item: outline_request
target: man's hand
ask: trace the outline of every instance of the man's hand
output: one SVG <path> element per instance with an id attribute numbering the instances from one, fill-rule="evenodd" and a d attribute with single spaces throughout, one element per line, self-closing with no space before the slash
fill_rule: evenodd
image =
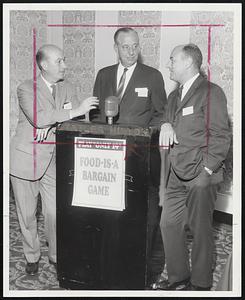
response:
<path id="1" fill-rule="evenodd" d="M 97 108 L 99 101 L 97 97 L 89 97 L 82 101 L 79 107 L 70 111 L 70 114 L 71 118 L 74 118 L 85 114 L 91 110 Z"/>
<path id="2" fill-rule="evenodd" d="M 38 128 L 36 131 L 35 142 L 36 140 L 39 144 L 39 142 L 43 142 L 47 138 L 49 131 L 51 127 L 46 127 L 48 128 Z"/>
<path id="3" fill-rule="evenodd" d="M 174 130 L 173 129 L 171 124 L 169 123 L 164 123 L 161 127 L 159 138 L 159 146 L 163 148 L 163 149 L 167 149 L 175 143 L 176 144 L 178 144 L 178 141 Z"/>

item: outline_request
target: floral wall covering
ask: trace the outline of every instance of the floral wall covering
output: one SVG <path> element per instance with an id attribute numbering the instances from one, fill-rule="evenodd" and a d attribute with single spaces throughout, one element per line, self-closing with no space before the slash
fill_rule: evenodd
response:
<path id="1" fill-rule="evenodd" d="M 47 15 L 45 11 L 10 11 L 10 43 L 9 47 L 10 55 L 10 92 L 10 125 L 10 137 L 14 136 L 16 125 L 17 125 L 19 109 L 16 91 L 17 86 L 22 82 L 27 79 L 33 78 L 33 28 L 36 29 L 37 50 L 42 44 L 46 43 L 47 33 Z"/>
<path id="2" fill-rule="evenodd" d="M 63 39 L 64 53 L 66 57 L 67 69 L 66 78 L 73 83 L 76 87 L 78 93 L 82 99 L 86 98 L 92 95 L 93 86 L 95 74 L 94 75 L 95 51 L 94 46 L 95 38 L 95 34 L 94 27 L 63 27 Z M 95 11 L 63 11 L 63 24 L 89 24 L 94 25 L 95 21 Z"/>
<path id="3" fill-rule="evenodd" d="M 223 24 L 223 27 L 212 27 L 211 32 L 211 63 L 210 67 L 211 73 L 211 80 L 221 86 L 225 93 L 228 101 L 228 109 L 231 119 L 233 119 L 233 41 L 233 13 L 227 12 L 192 12 L 191 17 L 191 24 Z M 203 60 L 205 69 L 207 70 L 208 36 L 208 28 L 204 27 L 191 27 L 190 36 L 190 41 L 200 46 L 203 54 Z"/>
<path id="4" fill-rule="evenodd" d="M 141 55 L 143 63 L 156 68 L 159 69 L 160 61 L 160 49 L 161 27 L 137 27 L 133 28 L 138 32 L 140 40 L 141 48 Z M 119 11 L 118 24 L 126 25 L 157 24 L 161 24 L 161 20 L 162 12 L 160 11 Z"/>

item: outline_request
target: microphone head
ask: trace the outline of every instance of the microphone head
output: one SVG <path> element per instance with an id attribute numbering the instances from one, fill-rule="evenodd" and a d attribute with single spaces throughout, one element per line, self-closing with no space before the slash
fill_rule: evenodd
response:
<path id="1" fill-rule="evenodd" d="M 118 109 L 119 101 L 117 97 L 115 96 L 110 96 L 105 99 L 105 113 L 106 117 L 115 117 L 118 113 Z"/>

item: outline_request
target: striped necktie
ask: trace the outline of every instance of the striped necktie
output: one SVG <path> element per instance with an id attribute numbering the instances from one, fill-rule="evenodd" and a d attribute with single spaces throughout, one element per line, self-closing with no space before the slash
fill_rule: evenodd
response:
<path id="1" fill-rule="evenodd" d="M 126 78 L 126 73 L 128 69 L 126 68 L 124 68 L 124 71 L 120 79 L 119 84 L 117 90 L 117 96 L 119 100 L 120 101 L 122 97 L 123 93 L 124 86 Z"/>
<path id="2" fill-rule="evenodd" d="M 56 85 L 54 84 L 51 85 L 52 91 L 52 95 L 55 101 L 56 91 Z"/>

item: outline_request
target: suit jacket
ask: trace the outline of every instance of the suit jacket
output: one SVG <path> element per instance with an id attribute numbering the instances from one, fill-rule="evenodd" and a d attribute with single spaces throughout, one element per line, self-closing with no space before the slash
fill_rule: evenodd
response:
<path id="1" fill-rule="evenodd" d="M 63 81 L 56 84 L 56 99 L 54 100 L 47 86 L 40 75 L 37 79 L 36 90 L 36 113 L 37 119 L 34 124 L 34 88 L 32 80 L 28 80 L 21 84 L 17 89 L 17 94 L 20 108 L 19 111 L 19 118 L 15 136 L 12 138 L 10 146 L 10 174 L 23 179 L 32 180 L 37 180 L 43 176 L 51 160 L 55 147 L 55 135 L 51 129 L 46 140 L 47 144 L 33 144 L 34 140 L 33 133 L 35 128 L 44 128 L 50 126 L 55 126 L 59 123 L 70 119 L 68 110 L 62 109 L 65 102 L 72 102 L 72 108 L 76 108 L 79 104 L 76 96 L 74 87 L 70 83 Z M 35 163 L 34 160 L 34 151 L 35 153 Z"/>
<path id="2" fill-rule="evenodd" d="M 184 180 L 190 180 L 196 177 L 202 170 L 205 166 L 214 172 L 212 176 L 213 181 L 217 183 L 223 179 L 221 174 L 223 162 L 227 155 L 230 146 L 231 136 L 229 125 L 227 109 L 227 101 L 223 90 L 215 84 L 208 81 L 201 76 L 199 76 L 192 85 L 178 107 L 177 106 L 177 90 L 173 91 L 169 96 L 168 101 L 167 118 L 167 122 L 171 123 L 177 137 L 179 144 L 175 144 L 170 149 L 168 156 L 168 161 L 165 166 L 165 179 L 167 179 L 170 165 L 178 176 Z"/>
<path id="3" fill-rule="evenodd" d="M 166 107 L 167 101 L 163 79 L 161 74 L 158 70 L 140 63 L 138 62 L 126 88 L 120 104 L 120 108 L 119 117 L 116 123 L 143 126 L 159 126 L 164 119 L 165 105 Z M 106 118 L 104 109 L 105 99 L 110 96 L 116 95 L 117 85 L 117 74 L 118 64 L 101 69 L 98 73 L 95 82 L 93 95 L 98 97 L 100 101 L 99 108 L 99 113 L 97 110 L 97 115 L 94 115 L 95 111 L 90 115 L 91 120 L 106 122 Z M 148 90 L 147 95 L 141 96 L 137 92 L 137 88 L 147 88 Z"/>

